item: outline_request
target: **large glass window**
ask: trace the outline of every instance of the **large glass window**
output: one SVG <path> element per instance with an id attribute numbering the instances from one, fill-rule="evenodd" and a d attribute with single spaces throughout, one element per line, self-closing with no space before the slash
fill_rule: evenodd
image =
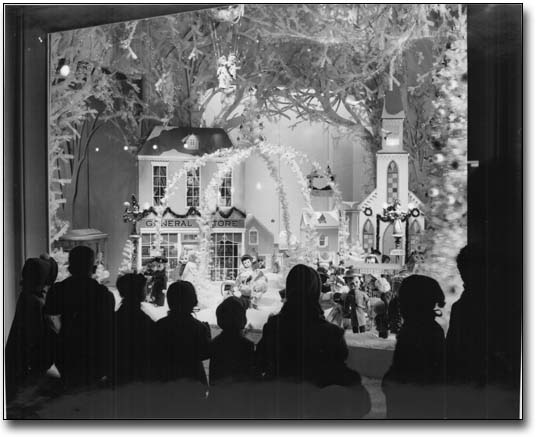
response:
<path id="1" fill-rule="evenodd" d="M 216 233 L 211 235 L 210 254 L 210 274 L 212 280 L 231 280 L 236 278 L 238 271 L 239 259 L 242 240 L 242 233 Z"/>
<path id="2" fill-rule="evenodd" d="M 399 195 L 398 191 L 399 185 L 398 187 L 399 179 L 398 168 L 395 161 L 391 161 L 388 167 L 387 172 L 387 203 L 392 204 L 396 200 L 397 200 Z"/>
<path id="3" fill-rule="evenodd" d="M 161 200 L 164 196 L 167 185 L 167 166 L 163 165 L 153 165 L 153 203 L 155 207 L 161 204 Z"/>
<path id="4" fill-rule="evenodd" d="M 161 241 L 159 245 L 160 250 L 159 255 L 168 258 L 167 270 L 171 270 L 178 266 L 178 234 L 174 233 L 163 233 L 161 236 Z M 153 253 L 152 249 L 157 245 L 156 234 L 143 233 L 141 236 L 141 258 L 143 267 L 153 258 L 159 254 Z"/>
<path id="5" fill-rule="evenodd" d="M 232 172 L 228 172 L 223 179 L 220 187 L 219 194 L 219 207 L 228 207 L 232 206 Z"/>
<path id="6" fill-rule="evenodd" d="M 197 168 L 188 172 L 186 178 L 186 207 L 199 207 L 200 203 L 200 170 L 201 169 Z"/>
<path id="7" fill-rule="evenodd" d="M 370 220 L 368 219 L 365 223 L 363 229 L 363 247 L 364 251 L 369 252 L 374 246 L 374 231 L 373 226 Z"/>

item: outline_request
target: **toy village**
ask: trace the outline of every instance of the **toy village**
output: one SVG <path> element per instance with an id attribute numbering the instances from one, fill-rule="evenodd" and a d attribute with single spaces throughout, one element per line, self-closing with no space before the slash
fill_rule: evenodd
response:
<path id="1" fill-rule="evenodd" d="M 431 74 L 436 57 L 429 38 L 410 39 L 406 50 L 386 67 L 374 92 L 343 95 L 341 109 L 322 109 L 323 99 L 306 106 L 306 112 L 293 110 L 280 96 L 285 86 L 273 87 L 275 95 L 261 95 L 269 78 L 245 56 L 262 57 L 241 34 L 248 21 L 228 22 L 220 8 L 216 13 L 178 15 L 171 19 L 178 27 L 195 17 L 213 28 L 205 37 L 213 49 L 201 55 L 197 44 L 191 42 L 190 77 L 181 79 L 174 74 L 187 68 L 182 57 L 160 61 L 169 68 L 160 73 L 154 66 L 142 66 L 151 53 L 143 41 L 147 31 L 137 22 L 115 25 L 105 31 L 123 35 L 118 50 L 105 58 L 123 72 L 113 82 L 110 96 L 99 96 L 106 107 L 96 106 L 113 121 L 88 124 L 95 108 L 77 108 L 91 117 L 79 127 L 82 135 L 65 143 L 60 132 L 51 147 L 51 243 L 60 265 L 60 280 L 67 275 L 67 255 L 72 247 L 82 244 L 93 248 L 97 259 L 96 277 L 116 294 L 116 278 L 126 272 L 142 272 L 147 280 L 144 309 L 154 321 L 168 314 L 166 291 L 171 282 L 184 279 L 194 283 L 198 296 L 197 317 L 215 326 L 215 309 L 225 296 L 236 295 L 246 304 L 248 329 L 261 330 L 269 315 L 280 311 L 287 272 L 299 262 L 316 268 L 324 282 L 321 302 L 327 318 L 347 330 L 347 341 L 382 341 L 383 347 L 393 347 L 394 337 L 389 326 L 388 305 L 403 277 L 422 267 L 425 272 L 436 272 L 447 290 L 462 286 L 453 259 L 441 265 L 436 260 L 455 257 L 467 231 L 464 220 L 465 144 L 444 150 L 418 130 L 420 123 L 437 123 L 442 116 L 434 110 L 444 102 L 433 99 L 434 85 L 423 77 Z M 84 71 L 64 71 L 67 35 L 58 34 L 58 79 L 52 86 L 60 92 L 70 80 L 79 80 Z M 308 59 L 296 60 L 300 69 L 317 59 L 314 52 L 327 46 L 310 38 L 293 49 L 282 45 L 272 48 L 278 53 L 305 52 Z M 358 298 L 366 303 L 353 302 L 361 324 L 349 327 L 351 313 L 345 302 L 352 278 L 359 278 Z M 214 57 L 217 66 L 211 78 L 203 67 Z M 162 36 L 149 30 L 153 46 L 163 45 Z M 97 56 L 95 49 L 82 48 L 75 56 Z M 448 87 L 449 97 L 459 90 L 457 81 Z M 189 97 L 180 89 L 197 85 Z M 62 95 L 53 93 L 54 105 L 62 103 Z M 431 216 L 431 228 L 441 232 L 424 232 Z M 160 19 L 145 20 L 152 29 Z M 132 135 L 132 123 L 143 135 Z M 204 76 L 212 86 L 198 84 Z M 359 51 L 339 43 L 340 49 Z M 400 61 L 400 71 L 391 63 Z M 328 76 L 338 74 L 329 67 Z M 76 151 L 86 146 L 86 154 Z"/>
<path id="2" fill-rule="evenodd" d="M 215 339 L 222 330 L 225 305 L 241 304 L 240 331 L 257 344 L 273 322 L 301 299 L 291 291 L 310 287 L 317 293 L 306 306 L 315 312 L 314 318 L 341 330 L 348 365 L 367 379 L 372 399 L 381 399 L 380 381 L 390 366 L 403 320 L 399 303 L 399 287 L 412 275 L 426 275 L 436 281 L 437 300 L 427 297 L 430 315 L 439 302 L 437 323 L 447 330 L 450 302 L 458 298 L 463 286 L 455 258 L 466 243 L 466 152 L 466 18 L 457 4 L 431 10 L 429 5 L 236 5 L 56 33 L 51 36 L 49 191 L 50 256 L 59 268 L 44 308 L 54 321 L 63 304 L 57 290 L 74 279 L 75 263 L 92 253 L 92 275 L 120 315 L 130 305 L 143 311 L 145 319 L 161 330 L 181 304 L 189 308 L 189 318 L 208 328 Z M 375 402 L 372 417 L 384 417 L 385 410 Z M 158 342 L 177 337 L 164 333 L 152 337 Z M 140 289 L 131 305 L 126 289 Z M 134 360 L 118 375 L 128 375 Z M 377 26 L 363 26 L 375 19 Z"/>

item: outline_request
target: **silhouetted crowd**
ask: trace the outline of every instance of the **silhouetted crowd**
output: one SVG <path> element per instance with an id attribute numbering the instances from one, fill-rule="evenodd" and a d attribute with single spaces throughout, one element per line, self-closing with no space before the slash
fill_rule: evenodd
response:
<path id="1" fill-rule="evenodd" d="M 46 256 L 27 260 L 22 271 L 21 292 L 6 347 L 6 394 L 8 402 L 13 400 L 22 386 L 36 381 L 54 364 L 59 371 L 63 390 L 99 389 L 117 391 L 133 383 L 137 384 L 139 397 L 145 399 L 145 387 L 174 382 L 182 392 L 184 405 L 178 405 L 178 417 L 251 418 L 361 418 L 370 412 L 371 400 L 359 373 L 347 366 L 348 349 L 342 328 L 326 320 L 320 304 L 323 283 L 317 271 L 305 265 L 295 265 L 287 275 L 282 308 L 278 314 L 270 316 L 256 345 L 245 336 L 246 308 L 237 297 L 227 297 L 216 309 L 217 322 L 222 331 L 212 339 L 210 326 L 194 317 L 194 309 L 198 304 L 196 291 L 191 282 L 179 280 L 169 285 L 166 295 L 169 311 L 166 317 L 154 323 L 140 307 L 145 298 L 146 278 L 139 274 L 127 274 L 118 278 L 116 285 L 123 302 L 116 313 L 114 295 L 93 278 L 94 254 L 90 248 L 79 246 L 69 252 L 69 278 L 55 283 L 58 268 L 54 260 Z M 478 315 L 479 300 L 475 298 L 475 248 L 465 247 L 457 260 L 465 286 L 462 296 L 453 307 L 447 337 L 436 320 L 445 304 L 445 297 L 438 282 L 426 276 L 412 275 L 403 280 L 398 293 L 400 327 L 392 364 L 381 383 L 386 398 L 388 418 L 482 418 L 481 399 L 485 385 L 485 348 L 482 344 L 485 327 Z M 148 416 L 153 417 L 152 399 L 146 399 Z M 208 374 L 202 363 L 209 359 Z"/>

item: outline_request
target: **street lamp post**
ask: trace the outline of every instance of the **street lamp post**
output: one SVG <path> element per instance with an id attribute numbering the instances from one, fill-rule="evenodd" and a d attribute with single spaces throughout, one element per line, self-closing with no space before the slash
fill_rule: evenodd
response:
<path id="1" fill-rule="evenodd" d="M 131 225 L 130 237 L 133 243 L 133 251 L 131 263 L 133 271 L 134 272 L 138 271 L 137 270 L 138 241 L 140 237 L 137 233 L 136 224 L 144 216 L 143 211 L 141 211 L 136 197 L 133 193 L 131 197 L 131 202 L 124 202 L 125 209 L 123 215 L 123 221 L 126 223 L 130 223 Z"/>

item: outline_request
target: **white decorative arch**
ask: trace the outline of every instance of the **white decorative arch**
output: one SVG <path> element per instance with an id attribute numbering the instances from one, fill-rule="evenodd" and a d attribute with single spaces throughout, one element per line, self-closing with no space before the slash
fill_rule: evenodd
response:
<path id="1" fill-rule="evenodd" d="M 236 166 L 244 162 L 253 154 L 257 154 L 265 163 L 271 176 L 276 184 L 284 223 L 288 246 L 292 248 L 298 244 L 294 240 L 291 229 L 289 209 L 284 186 L 277 169 L 272 160 L 274 158 L 283 160 L 295 175 L 307 208 L 312 210 L 310 192 L 306 178 L 302 172 L 299 163 L 306 162 L 317 170 L 322 171 L 322 167 L 316 161 L 312 161 L 304 154 L 286 146 L 276 145 L 261 141 L 254 145 L 244 148 L 221 149 L 215 152 L 190 161 L 185 162 L 170 180 L 160 206 L 156 210 L 158 216 L 156 222 L 156 244 L 160 245 L 160 226 L 162 215 L 172 194 L 177 190 L 181 179 L 191 170 L 205 165 L 210 161 L 218 159 L 222 161 L 219 165 L 208 185 L 201 200 L 201 215 L 197 220 L 200 229 L 199 252 L 200 271 L 207 273 L 207 267 L 212 215 L 216 210 L 219 187 L 223 178 Z M 347 224 L 345 214 L 340 214 L 340 248 L 346 249 L 346 240 L 348 235 Z M 341 208 L 342 202 L 342 196 L 335 182 L 331 182 L 334 200 L 337 208 Z"/>

